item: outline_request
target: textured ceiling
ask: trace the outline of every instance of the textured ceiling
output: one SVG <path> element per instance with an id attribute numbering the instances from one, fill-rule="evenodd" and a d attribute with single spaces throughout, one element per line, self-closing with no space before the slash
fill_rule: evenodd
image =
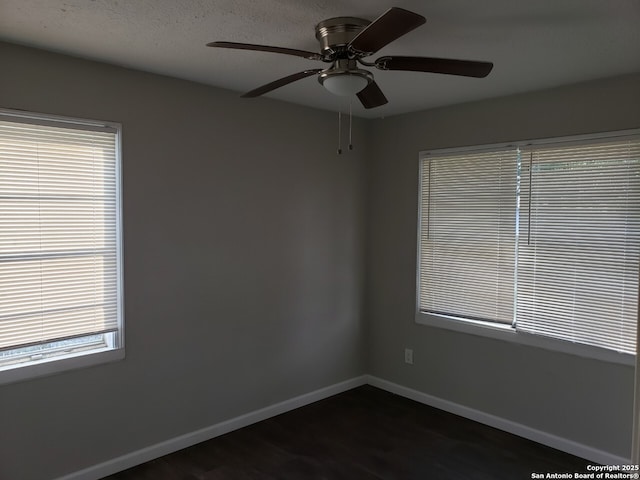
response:
<path id="1" fill-rule="evenodd" d="M 365 111 L 356 100 L 353 105 L 354 114 L 373 118 L 545 88 L 640 71 L 640 0 L 396 0 L 392 3 L 376 0 L 0 0 L 0 39 L 90 59 L 191 80 L 240 92 L 244 92 L 284 76 L 310 68 L 324 68 L 325 64 L 294 57 L 269 53 L 207 48 L 206 43 L 218 40 L 264 44 L 315 51 L 320 50 L 314 35 L 314 27 L 319 21 L 336 16 L 355 16 L 373 20 L 393 5 L 425 15 L 427 23 L 389 45 L 372 57 L 397 54 L 493 61 L 495 70 L 486 78 L 480 79 L 421 73 L 373 70 L 376 80 L 389 99 L 388 105 Z M 348 108 L 348 102 L 325 91 L 313 76 L 271 92 L 267 96 L 303 105 L 332 110 Z"/>

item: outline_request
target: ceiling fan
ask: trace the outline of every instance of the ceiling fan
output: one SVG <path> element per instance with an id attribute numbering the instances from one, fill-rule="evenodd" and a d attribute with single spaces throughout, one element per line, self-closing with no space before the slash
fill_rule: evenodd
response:
<path id="1" fill-rule="evenodd" d="M 221 41 L 211 42 L 206 45 L 212 47 L 271 52 L 296 56 L 332 64 L 327 69 L 310 69 L 287 76 L 257 88 L 242 95 L 244 97 L 256 97 L 293 82 L 316 74 L 320 83 L 329 91 L 337 95 L 357 95 L 363 106 L 368 109 L 380 106 L 389 102 L 375 81 L 370 71 L 359 68 L 358 64 L 383 70 L 393 70 L 438 73 L 482 78 L 487 76 L 493 67 L 492 63 L 486 62 L 425 57 L 399 56 L 384 56 L 372 62 L 368 62 L 362 59 L 375 53 L 385 46 L 426 22 L 423 16 L 401 8 L 393 7 L 372 22 L 357 17 L 336 17 L 322 21 L 315 27 L 316 37 L 322 46 L 319 53 L 280 47 Z"/>

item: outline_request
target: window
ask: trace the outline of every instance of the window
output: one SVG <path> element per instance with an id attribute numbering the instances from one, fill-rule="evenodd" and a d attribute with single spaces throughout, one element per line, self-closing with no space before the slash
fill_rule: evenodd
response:
<path id="1" fill-rule="evenodd" d="M 516 206 L 516 155 L 507 150 L 456 155 L 429 156 L 423 161 L 422 178 L 423 192 L 421 206 L 422 217 L 419 302 L 421 310 L 433 313 L 504 324 L 512 324 L 514 311 L 515 216 Z"/>
<path id="2" fill-rule="evenodd" d="M 479 328 L 486 327 L 526 338 L 533 336 L 635 355 L 638 302 L 638 281 L 640 246 L 640 137 L 621 133 L 584 139 L 566 139 L 515 146 L 470 150 L 425 152 L 421 157 L 420 213 L 417 318 L 419 322 L 468 331 L 461 323 Z"/>
<path id="3" fill-rule="evenodd" d="M 119 125 L 108 124 L 0 110 L 0 382 L 8 382 L 124 357 L 121 272 L 119 178 Z"/>

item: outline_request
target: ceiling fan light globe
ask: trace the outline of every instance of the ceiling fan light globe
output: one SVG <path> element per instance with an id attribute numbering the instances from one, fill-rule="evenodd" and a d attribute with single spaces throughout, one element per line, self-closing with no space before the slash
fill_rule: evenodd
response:
<path id="1" fill-rule="evenodd" d="M 366 87 L 369 83 L 368 78 L 358 75 L 343 74 L 339 75 L 334 75 L 323 78 L 321 83 L 330 93 L 340 96 L 348 96 L 355 95 Z"/>

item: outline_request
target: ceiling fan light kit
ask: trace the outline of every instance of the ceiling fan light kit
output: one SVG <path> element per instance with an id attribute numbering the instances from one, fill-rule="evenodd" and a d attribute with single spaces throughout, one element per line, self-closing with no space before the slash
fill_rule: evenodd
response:
<path id="1" fill-rule="evenodd" d="M 367 62 L 362 58 L 372 55 L 390 43 L 425 23 L 426 19 L 420 15 L 401 8 L 393 7 L 372 22 L 357 17 L 336 17 L 322 21 L 315 27 L 316 38 L 320 43 L 320 53 L 311 52 L 287 48 L 231 42 L 213 42 L 206 45 L 212 47 L 270 52 L 301 57 L 331 64 L 327 69 L 312 69 L 290 75 L 245 93 L 242 97 L 256 97 L 312 75 L 317 75 L 321 85 L 334 95 L 345 96 L 356 95 L 365 108 L 376 108 L 389 102 L 375 81 L 371 71 L 359 68 L 358 64 L 383 70 L 391 70 L 449 74 L 479 78 L 487 76 L 493 67 L 493 63 L 485 62 L 421 57 L 384 56 L 372 62 Z"/>
<path id="2" fill-rule="evenodd" d="M 350 96 L 358 93 L 366 87 L 371 80 L 372 75 L 368 72 L 361 70 L 362 74 L 358 72 L 327 72 L 320 74 L 319 81 L 328 91 L 338 96 Z"/>
<path id="3" fill-rule="evenodd" d="M 358 68 L 356 60 L 340 59 L 335 62 L 333 67 L 321 72 L 318 76 L 318 81 L 330 92 L 339 96 L 349 96 L 357 94 L 370 84 L 373 80 L 373 76 L 369 71 Z"/>

